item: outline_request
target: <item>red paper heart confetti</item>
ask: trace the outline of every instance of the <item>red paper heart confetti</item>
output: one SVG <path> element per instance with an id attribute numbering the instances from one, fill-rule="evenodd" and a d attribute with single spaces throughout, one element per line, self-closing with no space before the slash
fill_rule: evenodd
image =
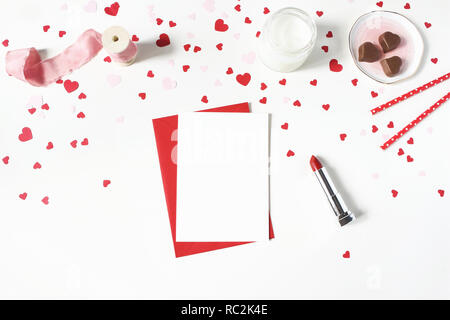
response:
<path id="1" fill-rule="evenodd" d="M 54 147 L 52 142 L 48 142 L 47 146 L 46 147 L 47 151 L 48 150 L 54 149 L 52 148 Z"/>
<path id="2" fill-rule="evenodd" d="M 43 27 L 43 31 L 46 32 L 49 30 L 50 26 L 48 25 L 44 25 Z"/>
<path id="3" fill-rule="evenodd" d="M 320 48 L 326 53 L 328 52 L 328 46 L 325 45 Z"/>
<path id="4" fill-rule="evenodd" d="M 286 79 L 283 79 L 279 81 L 279 84 L 284 86 L 285 84 L 286 86 Z"/>
<path id="5" fill-rule="evenodd" d="M 424 23 L 424 24 L 427 29 L 431 27 L 433 25 L 431 23 L 427 22 Z"/>
<path id="6" fill-rule="evenodd" d="M 31 140 L 33 137 L 31 129 L 28 127 L 24 127 L 22 130 L 22 132 L 18 137 L 21 142 L 25 142 Z"/>
<path id="7" fill-rule="evenodd" d="M 143 100 L 146 99 L 146 93 L 142 92 L 137 95 Z"/>
<path id="8" fill-rule="evenodd" d="M 281 128 L 285 130 L 289 129 L 288 128 L 288 123 L 283 123 L 285 124 L 281 125 Z"/>
<path id="9" fill-rule="evenodd" d="M 259 37 L 261 33 L 262 32 L 258 31 L 256 33 L 256 37 L 259 38 Z"/>
<path id="10" fill-rule="evenodd" d="M 77 118 L 82 119 L 86 118 L 85 117 L 85 114 L 83 112 L 79 112 L 77 115 Z"/>
<path id="11" fill-rule="evenodd" d="M 171 21 L 169 21 L 169 27 L 175 27 L 177 24 L 175 22 Z"/>
<path id="12" fill-rule="evenodd" d="M 383 1 L 380 1 L 376 3 L 377 6 L 382 7 L 383 5 Z"/>
<path id="13" fill-rule="evenodd" d="M 201 51 L 201 47 L 197 46 L 195 46 L 193 50 L 194 53 Z"/>
<path id="14" fill-rule="evenodd" d="M 170 40 L 169 36 L 165 33 L 161 33 L 163 34 L 160 34 L 159 38 L 156 42 L 156 45 L 159 47 L 164 47 L 170 45 Z"/>
<path id="15" fill-rule="evenodd" d="M 400 147 L 397 154 L 400 156 L 404 154 L 404 150 L 401 148 Z"/>
<path id="16" fill-rule="evenodd" d="M 413 162 L 414 161 L 414 157 L 413 159 L 409 154 L 407 157 L 407 162 Z"/>
<path id="17" fill-rule="evenodd" d="M 10 40 L 6 39 L 2 42 L 2 44 L 4 47 L 8 47 L 9 43 L 9 41 Z"/>
<path id="18" fill-rule="evenodd" d="M 224 44 L 220 43 L 216 45 L 216 47 L 220 52 L 223 48 L 223 45 Z"/>
<path id="19" fill-rule="evenodd" d="M 81 100 L 86 99 L 86 97 L 87 97 L 85 93 L 84 94 L 83 92 L 79 94 L 78 99 L 79 99 Z"/>
<path id="20" fill-rule="evenodd" d="M 295 155 L 295 154 L 292 150 L 288 150 L 287 154 L 286 155 L 287 157 L 291 157 Z"/>
<path id="21" fill-rule="evenodd" d="M 118 9 L 119 11 L 120 6 L 118 2 L 114 2 L 114 3 L 109 6 L 110 7 L 105 7 L 104 10 L 105 13 L 112 16 L 116 16 L 118 13 Z"/>
<path id="22" fill-rule="evenodd" d="M 329 65 L 330 71 L 335 72 L 339 72 L 343 70 L 343 66 L 340 64 L 339 64 L 337 59 L 331 59 L 329 63 Z"/>
<path id="23" fill-rule="evenodd" d="M 229 66 L 226 72 L 227 75 L 228 73 L 228 75 L 233 73 L 233 69 L 230 67 Z"/>
<path id="24" fill-rule="evenodd" d="M 184 72 L 187 72 L 189 70 L 190 66 L 188 65 L 183 65 L 182 69 L 183 69 Z"/>
<path id="25" fill-rule="evenodd" d="M 265 97 L 262 98 L 258 101 L 263 104 L 266 104 L 267 100 L 267 98 Z"/>
<path id="26" fill-rule="evenodd" d="M 77 140 L 74 140 L 70 142 L 70 145 L 74 148 L 78 147 L 77 146 Z"/>
<path id="27" fill-rule="evenodd" d="M 8 156 L 6 156 L 2 158 L 2 160 L 5 165 L 7 165 L 9 162 L 10 157 Z"/>
<path id="28" fill-rule="evenodd" d="M 356 79 L 354 79 L 351 81 L 353 85 L 353 86 L 357 86 L 358 80 L 359 79 L 354 78 Z"/>
<path id="29" fill-rule="evenodd" d="M 49 198 L 50 197 L 46 196 L 41 200 L 43 204 L 48 205 L 49 203 Z"/>
<path id="30" fill-rule="evenodd" d="M 30 114 L 34 114 L 36 110 L 37 109 L 33 107 L 33 108 L 28 109 L 28 111 Z"/>
<path id="31" fill-rule="evenodd" d="M 19 198 L 23 200 L 25 200 L 27 197 L 27 193 L 25 192 L 21 194 L 19 194 Z"/>
<path id="32" fill-rule="evenodd" d="M 206 95 L 202 97 L 201 102 L 206 103 L 204 104 L 208 103 L 208 99 Z"/>
<path id="33" fill-rule="evenodd" d="M 147 77 L 153 78 L 154 76 L 154 72 L 153 74 L 152 70 L 149 70 L 147 74 Z"/>
<path id="34" fill-rule="evenodd" d="M 219 32 L 224 32 L 228 30 L 229 26 L 226 24 L 225 24 L 223 19 L 218 19 L 217 21 L 216 19 L 215 26 L 215 30 Z"/>
<path id="35" fill-rule="evenodd" d="M 105 62 L 110 63 L 111 63 L 112 60 L 111 60 L 110 56 L 106 56 L 104 59 Z"/>
<path id="36" fill-rule="evenodd" d="M 393 197 L 396 198 L 398 194 L 398 191 L 394 189 L 392 189 L 391 192 Z"/>
<path id="37" fill-rule="evenodd" d="M 89 140 L 86 138 L 85 138 L 81 141 L 81 145 L 85 146 L 89 144 Z"/>
<path id="38" fill-rule="evenodd" d="M 350 257 L 350 253 L 348 250 L 342 255 L 344 257 L 342 258 L 349 259 Z"/>
<path id="39" fill-rule="evenodd" d="M 387 125 L 388 128 L 394 128 L 394 124 L 391 120 Z"/>
<path id="40" fill-rule="evenodd" d="M 41 109 L 45 110 L 49 110 L 49 105 L 46 103 L 42 105 L 41 108 Z"/>
<path id="41" fill-rule="evenodd" d="M 404 9 L 410 9 L 410 5 L 411 4 L 407 3 L 404 5 Z"/>
<path id="42" fill-rule="evenodd" d="M 311 81 L 310 80 L 310 84 L 313 86 L 316 86 L 317 84 L 317 80 L 315 79 Z"/>
<path id="43" fill-rule="evenodd" d="M 438 62 L 438 58 L 431 58 L 431 62 L 435 64 Z"/>
<path id="44" fill-rule="evenodd" d="M 372 125 L 372 132 L 374 133 L 378 131 L 378 127 L 376 125 Z"/>
<path id="45" fill-rule="evenodd" d="M 66 36 L 66 31 L 59 31 L 59 34 L 58 34 L 61 39 L 65 34 Z"/>
<path id="46" fill-rule="evenodd" d="M 408 144 L 414 144 L 414 140 L 411 136 L 407 141 Z"/>
<path id="47" fill-rule="evenodd" d="M 341 141 L 345 141 L 345 140 L 347 136 L 347 134 L 343 133 L 341 133 L 340 136 Z"/>
<path id="48" fill-rule="evenodd" d="M 262 90 L 264 90 L 268 87 L 267 86 L 266 84 L 262 82 L 260 86 L 261 91 Z"/>
<path id="49" fill-rule="evenodd" d="M 190 44 L 185 44 L 184 47 L 184 49 L 186 52 L 189 51 L 189 50 L 191 46 Z"/>
<path id="50" fill-rule="evenodd" d="M 371 91 L 371 96 L 374 98 L 378 96 L 378 93 L 374 91 Z"/>
<path id="51" fill-rule="evenodd" d="M 294 106 L 299 107 L 301 106 L 301 104 L 299 100 L 295 100 L 293 103 Z"/>
<path id="52" fill-rule="evenodd" d="M 161 25 L 163 22 L 163 20 L 159 18 L 157 18 L 156 21 L 157 25 Z"/>
<path id="53" fill-rule="evenodd" d="M 67 92 L 70 93 L 78 89 L 79 85 L 77 81 L 72 81 L 67 79 L 67 80 L 64 81 L 64 87 Z"/>
<path id="54" fill-rule="evenodd" d="M 133 35 L 131 39 L 133 42 L 138 42 L 139 41 L 139 37 L 137 35 Z"/>
<path id="55" fill-rule="evenodd" d="M 439 188 L 438 193 L 440 196 L 441 197 L 443 197 L 445 193 L 445 191 L 441 189 L 440 190 Z"/>
<path id="56" fill-rule="evenodd" d="M 242 85 L 245 86 L 247 86 L 251 79 L 251 75 L 249 73 L 246 73 L 242 74 L 238 74 L 236 77 L 237 82 Z"/>
<path id="57" fill-rule="evenodd" d="M 252 22 L 250 18 L 248 17 L 246 17 L 244 21 L 246 24 L 251 24 Z"/>
<path id="58" fill-rule="evenodd" d="M 328 31 L 326 35 L 327 38 L 332 38 L 333 36 L 333 35 L 332 31 Z"/>
<path id="59" fill-rule="evenodd" d="M 103 186 L 106 187 L 111 184 L 111 180 L 106 179 L 104 180 L 103 181 Z"/>
<path id="60" fill-rule="evenodd" d="M 40 169 L 42 167 L 40 163 L 38 162 L 37 162 L 33 165 L 33 169 Z"/>
<path id="61" fill-rule="evenodd" d="M 235 6 L 234 9 L 239 12 L 241 11 L 241 7 L 239 3 L 238 5 Z"/>
<path id="62" fill-rule="evenodd" d="M 320 17 L 323 15 L 323 11 L 316 11 L 317 16 Z"/>
<path id="63" fill-rule="evenodd" d="M 328 111 L 330 107 L 330 105 L 328 104 L 323 104 L 322 107 L 325 111 Z"/>
<path id="64" fill-rule="evenodd" d="M 263 11 L 263 14 L 267 14 L 271 12 L 270 11 L 266 6 Z"/>

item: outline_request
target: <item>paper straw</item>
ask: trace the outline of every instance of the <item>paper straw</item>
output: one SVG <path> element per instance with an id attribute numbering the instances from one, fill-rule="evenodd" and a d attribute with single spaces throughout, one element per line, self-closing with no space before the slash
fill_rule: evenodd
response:
<path id="1" fill-rule="evenodd" d="M 409 98 L 409 97 L 413 96 L 418 93 L 425 91 L 425 90 L 434 86 L 450 78 L 450 73 L 448 73 L 444 75 L 421 86 L 408 92 L 408 93 L 402 95 L 402 96 L 395 98 L 390 101 L 379 106 L 371 110 L 372 115 L 373 115 L 384 110 L 389 108 L 398 103 Z"/>
<path id="2" fill-rule="evenodd" d="M 416 118 L 416 119 L 411 122 L 383 144 L 381 147 L 381 149 L 385 150 L 390 146 L 397 140 L 407 133 L 408 131 L 414 127 L 425 118 L 439 107 L 450 98 L 450 92 L 447 93 L 447 94 L 440 99 Z"/>

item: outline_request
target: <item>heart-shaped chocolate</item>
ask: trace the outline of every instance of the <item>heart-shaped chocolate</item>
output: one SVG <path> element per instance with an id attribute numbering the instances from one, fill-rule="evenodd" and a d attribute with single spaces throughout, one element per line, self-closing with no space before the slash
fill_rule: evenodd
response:
<path id="1" fill-rule="evenodd" d="M 399 73 L 402 63 L 402 62 L 401 58 L 397 56 L 392 56 L 394 57 L 387 58 L 380 61 L 382 67 L 384 72 L 387 76 L 391 77 Z"/>
<path id="2" fill-rule="evenodd" d="M 365 42 L 359 47 L 358 52 L 358 61 L 365 62 L 373 62 L 377 61 L 380 57 L 381 55 L 379 50 L 373 43 L 369 42 Z"/>
<path id="3" fill-rule="evenodd" d="M 391 32 L 387 31 L 388 32 L 385 32 L 379 36 L 378 40 L 382 48 L 384 53 L 386 53 L 393 50 L 399 46 L 401 40 L 399 36 Z"/>

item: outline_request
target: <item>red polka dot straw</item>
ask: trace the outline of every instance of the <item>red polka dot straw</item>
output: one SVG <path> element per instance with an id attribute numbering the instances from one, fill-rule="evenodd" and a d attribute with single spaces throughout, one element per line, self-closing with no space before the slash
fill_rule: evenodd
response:
<path id="1" fill-rule="evenodd" d="M 390 146 L 397 140 L 407 133 L 421 121 L 434 111 L 450 98 L 450 92 L 447 93 L 447 94 L 440 99 L 416 118 L 416 119 L 411 122 L 392 137 L 384 143 L 381 147 L 381 149 L 385 150 L 386 149 Z"/>
<path id="2" fill-rule="evenodd" d="M 389 108 L 400 102 L 405 100 L 413 96 L 418 93 L 425 91 L 425 90 L 434 86 L 450 78 L 450 73 L 448 73 L 444 75 L 421 86 L 406 93 L 399 97 L 393 99 L 388 102 L 381 105 L 371 110 L 372 115 L 373 115 L 384 110 Z"/>

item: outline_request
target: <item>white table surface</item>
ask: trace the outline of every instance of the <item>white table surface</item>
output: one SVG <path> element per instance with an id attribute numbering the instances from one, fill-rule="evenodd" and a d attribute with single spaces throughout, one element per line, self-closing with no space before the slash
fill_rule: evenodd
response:
<path id="1" fill-rule="evenodd" d="M 379 8 L 374 1 L 213 1 L 120 1 L 119 13 L 114 17 L 104 14 L 104 7 L 114 1 L 97 1 L 97 11 L 89 1 L 4 1 L 0 11 L 0 41 L 9 40 L 8 47 L 1 46 L 0 160 L 9 155 L 9 163 L 0 162 L 0 298 L 214 298 L 237 299 L 350 298 L 450 298 L 450 153 L 449 106 L 445 105 L 388 150 L 382 151 L 379 145 L 447 92 L 450 85 L 443 83 L 373 118 L 370 109 L 449 71 L 448 19 L 449 1 L 409 1 L 411 9 L 404 9 L 405 1 L 385 1 L 382 8 L 403 13 L 414 22 L 424 37 L 426 48 L 421 68 L 414 77 L 394 85 L 382 85 L 364 76 L 353 64 L 347 45 L 347 36 L 353 22 L 362 14 Z M 175 259 L 151 121 L 155 117 L 249 101 L 252 111 L 272 113 L 272 140 L 271 211 L 276 238 L 270 242 L 256 243 Z M 38 49 L 47 49 L 46 56 L 53 56 L 69 45 L 86 29 L 93 28 L 101 32 L 111 25 L 120 25 L 139 37 L 140 54 L 136 63 L 126 68 L 104 62 L 104 51 L 86 65 L 65 78 L 78 81 L 80 88 L 69 95 L 58 83 L 44 88 L 33 87 L 4 73 L 4 55 L 9 50 L 34 46 Z M 255 58 L 255 35 L 265 21 L 264 6 L 273 11 L 286 6 L 296 6 L 312 14 L 318 25 L 318 42 L 313 54 L 300 70 L 286 75 L 270 71 Z M 321 156 L 358 219 L 350 225 L 340 228 L 309 165 L 311 154 Z M 34 139 L 24 143 L 16 138 L 24 126 L 32 128 Z M 172 44 L 165 48 L 155 47 L 159 33 L 168 33 Z M 40 108 L 32 115 L 27 111 L 41 97 L 51 108 L 47 111 Z M 251 82 L 245 87 L 235 82 L 236 73 L 251 73 Z M 214 22 L 221 17 L 230 27 L 224 34 L 214 31 Z M 343 65 L 343 72 L 331 73 L 327 63 L 334 57 Z M 77 149 L 69 146 L 73 139 L 78 139 Z M 268 89 L 260 91 L 260 82 L 267 83 Z M 188 53 L 183 48 L 184 43 L 193 45 Z M 202 47 L 201 52 L 191 52 L 194 45 Z M 88 146 L 79 145 L 85 136 L 89 141 Z M 145 101 L 138 97 L 139 92 L 147 92 Z M 87 94 L 86 100 L 77 99 L 80 92 Z M 53 141 L 54 149 L 46 150 L 48 141 Z M 396 155 L 399 147 L 406 151 L 403 156 Z M 87 115 L 83 120 L 76 117 L 80 111 Z M 296 156 L 286 157 L 287 150 L 293 150 Z M 103 187 L 104 179 L 111 179 L 111 185 Z M 233 76 L 225 73 L 229 66 L 234 70 Z M 296 99 L 301 100 L 301 107 L 292 106 Z M 290 125 L 287 131 L 279 127 L 286 122 Z M 314 78 L 319 82 L 315 87 L 308 83 Z M 284 87 L 277 82 L 284 78 L 288 81 Z M 189 72 L 183 72 L 182 65 L 190 65 Z M 329 47 L 328 53 L 321 51 L 322 44 Z M 348 134 L 344 142 L 340 140 L 340 133 Z M 18 197 L 24 192 L 28 193 L 25 201 Z M 61 39 L 57 34 L 60 30 L 67 31 Z M 42 30 L 43 25 L 51 25 L 47 33 Z M 359 79 L 356 88 L 350 81 L 355 78 Z M 207 104 L 200 101 L 205 94 L 209 100 Z M 168 27 L 169 20 L 176 22 L 176 27 Z M 153 70 L 154 78 L 146 77 L 149 70 Z M 41 200 L 46 196 L 50 199 L 47 206 Z M 390 192 L 394 189 L 399 193 L 395 199 Z M 334 38 L 324 37 L 330 29 Z M 395 129 L 386 127 L 392 119 Z M 37 161 L 43 168 L 32 169 Z M 372 124 L 380 129 L 372 134 Z M 158 27 L 155 18 L 164 19 Z M 258 101 L 267 96 L 266 105 Z M 410 135 L 415 144 L 406 143 Z M 215 47 L 223 42 L 222 52 Z M 351 258 L 341 256 L 348 250 Z M 327 112 L 322 104 L 331 104 Z M 406 162 L 407 154 L 415 160 Z M 233 8 L 241 4 L 240 13 Z M 426 29 L 424 21 L 433 25 Z M 315 11 L 324 11 L 319 18 Z M 244 23 L 247 16 L 253 23 Z M 435 65 L 430 58 L 439 58 Z M 379 93 L 372 99 L 371 91 Z"/>

